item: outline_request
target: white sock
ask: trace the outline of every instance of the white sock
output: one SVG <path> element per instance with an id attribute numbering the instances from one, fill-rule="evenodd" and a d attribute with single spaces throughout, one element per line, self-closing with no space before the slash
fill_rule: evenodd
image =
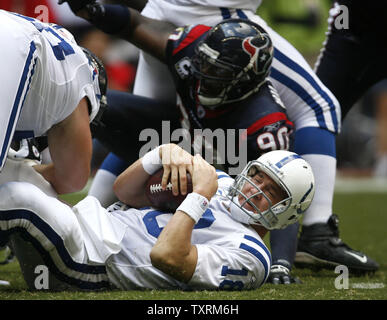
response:
<path id="1" fill-rule="evenodd" d="M 311 205 L 304 215 L 302 225 L 307 226 L 317 223 L 326 223 L 332 214 L 332 206 L 336 172 L 336 159 L 333 157 L 325 155 L 313 154 L 305 154 L 301 156 L 312 166 L 315 179 L 315 184 L 316 186 L 314 198 Z"/>
<path id="2" fill-rule="evenodd" d="M 93 179 L 93 181 L 89 190 L 88 195 L 96 197 L 100 202 L 103 207 L 106 208 L 118 200 L 114 193 L 113 188 L 114 181 L 117 177 L 116 175 L 108 171 L 103 169 L 99 169 Z"/>

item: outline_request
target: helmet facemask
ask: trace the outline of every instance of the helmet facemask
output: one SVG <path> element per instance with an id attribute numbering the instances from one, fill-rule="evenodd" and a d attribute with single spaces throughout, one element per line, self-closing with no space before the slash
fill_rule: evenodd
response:
<path id="1" fill-rule="evenodd" d="M 272 202 L 270 195 L 266 194 L 257 184 L 253 178 L 260 172 L 266 173 L 271 178 L 272 176 L 265 165 L 256 160 L 254 160 L 248 164 L 241 174 L 238 175 L 230 189 L 228 197 L 242 212 L 240 213 L 246 215 L 250 218 L 247 220 L 249 224 L 255 224 L 264 226 L 268 230 L 274 229 L 279 220 L 277 216 L 286 211 L 290 206 L 292 198 L 290 193 L 286 186 L 278 180 L 273 180 L 281 189 L 284 195 L 283 199 L 275 203 Z M 244 193 L 245 184 L 249 184 L 257 191 L 252 194 L 248 195 Z M 258 207 L 254 202 L 254 197 L 261 197 Z M 246 216 L 242 219 L 246 220 Z"/>
<path id="2" fill-rule="evenodd" d="M 227 102 L 228 98 L 228 93 L 240 80 L 240 78 L 244 76 L 242 67 L 217 59 L 217 52 L 204 43 L 200 43 L 196 48 L 196 53 L 192 60 L 192 70 L 194 77 L 198 82 L 196 91 L 199 100 L 202 105 L 212 109 Z"/>

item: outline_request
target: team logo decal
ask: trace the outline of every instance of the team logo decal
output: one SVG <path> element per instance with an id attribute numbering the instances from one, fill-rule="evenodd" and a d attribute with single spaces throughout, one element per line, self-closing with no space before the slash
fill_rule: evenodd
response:
<path id="1" fill-rule="evenodd" d="M 181 36 L 184 30 L 184 28 L 182 27 L 180 27 L 176 29 L 175 30 L 171 35 L 170 33 L 169 40 L 177 41 L 176 40 L 180 39 Z"/>
<path id="2" fill-rule="evenodd" d="M 180 78 L 185 79 L 189 77 L 190 73 L 191 65 L 191 61 L 188 57 L 184 57 L 175 64 L 175 68 Z"/>
<path id="3" fill-rule="evenodd" d="M 257 57 L 259 53 L 259 48 L 254 45 L 251 41 L 254 38 L 252 37 L 247 37 L 247 38 L 243 40 L 242 45 L 243 50 L 248 54 L 250 55 L 250 62 L 254 61 L 252 66 L 255 73 L 258 73 L 258 69 L 257 62 L 258 61 Z"/>

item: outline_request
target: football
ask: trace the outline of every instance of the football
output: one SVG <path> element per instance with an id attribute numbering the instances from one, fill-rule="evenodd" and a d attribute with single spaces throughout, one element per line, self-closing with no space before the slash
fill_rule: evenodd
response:
<path id="1" fill-rule="evenodd" d="M 148 180 L 146 185 L 146 189 L 145 193 L 151 204 L 155 208 L 164 212 L 169 212 L 174 213 L 176 210 L 186 197 L 188 193 L 193 192 L 192 180 L 190 175 L 187 171 L 187 194 L 183 195 L 180 194 L 176 196 L 172 194 L 172 183 L 169 181 L 167 187 L 164 191 L 161 186 L 163 172 L 163 168 L 162 168 L 151 176 Z"/>

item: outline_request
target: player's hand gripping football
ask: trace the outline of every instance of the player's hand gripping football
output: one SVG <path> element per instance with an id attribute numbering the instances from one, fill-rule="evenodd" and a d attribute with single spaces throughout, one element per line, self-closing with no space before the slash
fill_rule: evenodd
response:
<path id="1" fill-rule="evenodd" d="M 215 168 L 206 161 L 198 154 L 193 157 L 193 169 L 192 178 L 193 192 L 197 193 L 205 197 L 210 201 L 212 197 L 216 192 L 218 187 L 218 180 Z"/>
<path id="2" fill-rule="evenodd" d="M 172 183 L 172 192 L 176 197 L 179 193 L 183 195 L 187 195 L 187 172 L 192 175 L 193 166 L 192 161 L 192 155 L 187 152 L 179 146 L 172 144 L 165 144 L 160 149 L 160 157 L 162 161 L 164 171 L 162 179 L 162 187 L 164 191 L 166 189 L 169 181 Z"/>
<path id="3" fill-rule="evenodd" d="M 193 156 L 177 145 L 172 144 L 168 144 L 160 147 L 160 158 L 161 156 L 164 171 L 162 181 L 162 188 L 166 189 L 169 180 L 172 184 L 172 190 L 174 196 L 180 194 L 184 195 L 187 193 L 187 173 L 191 174 L 193 188 L 193 192 L 196 192 L 210 199 L 215 193 L 217 189 L 217 177 L 215 169 L 199 155 Z"/>

